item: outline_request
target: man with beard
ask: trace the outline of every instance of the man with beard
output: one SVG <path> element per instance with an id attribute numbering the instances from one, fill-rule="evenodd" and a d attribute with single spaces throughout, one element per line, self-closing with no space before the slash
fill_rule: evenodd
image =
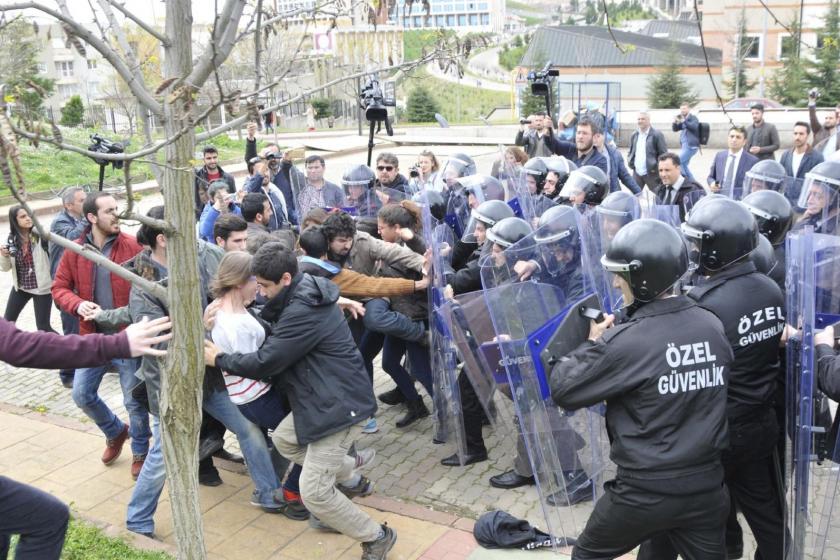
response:
<path id="1" fill-rule="evenodd" d="M 521 125 L 520 130 L 517 135 L 515 141 L 515 145 L 521 146 L 530 158 L 537 157 L 546 157 L 551 155 L 552 151 L 550 140 L 553 136 L 550 118 L 543 110 L 530 116 L 527 130 L 525 124 Z"/>
<path id="2" fill-rule="evenodd" d="M 206 193 L 211 183 L 218 180 L 224 181 L 228 187 L 228 192 L 232 194 L 236 193 L 236 188 L 235 181 L 232 175 L 224 171 L 218 164 L 218 152 L 216 148 L 212 146 L 206 146 L 203 150 L 203 155 L 204 165 L 195 170 L 194 188 L 195 192 L 195 203 L 196 221 L 200 218 L 202 212 L 207 201 L 202 199 L 202 192 Z"/>
<path id="3" fill-rule="evenodd" d="M 751 114 L 753 123 L 747 128 L 747 139 L 746 150 L 760 160 L 769 159 L 773 159 L 775 151 L 780 147 L 780 141 L 777 129 L 774 124 L 768 123 L 764 120 L 764 105 L 757 103 L 751 107 Z"/>
<path id="4" fill-rule="evenodd" d="M 564 156 L 578 166 L 591 165 L 599 168 L 605 173 L 609 173 L 607 160 L 605 156 L 596 149 L 594 143 L 594 135 L 602 132 L 596 123 L 589 118 L 585 116 L 580 118 L 576 127 L 575 141 L 574 143 L 561 140 L 552 134 L 548 135 L 547 142 L 554 154 Z"/>
<path id="5" fill-rule="evenodd" d="M 818 150 L 813 149 L 808 142 L 808 138 L 810 131 L 810 126 L 806 123 L 802 122 L 798 122 L 794 125 L 793 132 L 793 146 L 782 154 L 779 162 L 784 168 L 787 175 L 794 178 L 798 184 L 801 184 L 808 172 L 824 160 L 823 153 Z"/>

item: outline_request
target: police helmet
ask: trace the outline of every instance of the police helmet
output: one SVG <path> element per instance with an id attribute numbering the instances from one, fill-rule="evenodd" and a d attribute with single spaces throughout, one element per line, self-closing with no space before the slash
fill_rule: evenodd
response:
<path id="1" fill-rule="evenodd" d="M 577 243 L 580 234 L 579 229 L 579 212 L 570 206 L 554 206 L 545 211 L 539 219 L 537 229 L 534 237 L 536 242 L 541 244 L 554 243 L 566 243 L 573 244 Z"/>
<path id="2" fill-rule="evenodd" d="M 759 236 L 757 223 L 753 215 L 743 204 L 727 198 L 719 199 L 715 198 L 696 205 L 681 228 L 683 233 L 694 246 L 691 257 L 703 272 L 716 272 L 748 255 L 755 249 Z"/>
<path id="3" fill-rule="evenodd" d="M 627 219 L 629 221 L 639 216 L 640 212 L 640 205 L 638 199 L 633 195 L 625 191 L 617 191 L 607 195 L 596 209 L 597 213 L 608 216 L 614 216 Z"/>
<path id="4" fill-rule="evenodd" d="M 445 219 L 446 211 L 446 202 L 442 194 L 437 191 L 429 189 L 414 194 L 412 198 L 413 201 L 428 208 L 431 216 L 440 222 Z"/>
<path id="5" fill-rule="evenodd" d="M 543 187 L 549 170 L 543 158 L 531 158 L 523 166 L 523 171 L 526 175 L 530 175 L 535 179 L 537 192 L 541 191 Z"/>
<path id="6" fill-rule="evenodd" d="M 562 156 L 552 156 L 550 157 L 542 157 L 534 158 L 542 160 L 545 164 L 548 171 L 553 172 L 559 176 L 562 184 L 571 172 L 577 169 L 577 167 L 574 163 Z"/>
<path id="7" fill-rule="evenodd" d="M 477 220 L 492 228 L 497 223 L 506 218 L 514 217 L 514 210 L 507 204 L 500 200 L 489 200 L 480 204 L 477 209 L 472 211 L 472 216 Z"/>
<path id="8" fill-rule="evenodd" d="M 590 165 L 586 165 L 579 168 L 570 174 L 559 196 L 563 199 L 567 200 L 571 200 L 582 192 L 584 195 L 583 204 L 596 205 L 600 204 L 609 191 L 609 179 L 605 173 L 600 168 Z"/>
<path id="9" fill-rule="evenodd" d="M 674 285 L 688 270 L 688 256 L 685 244 L 675 229 L 663 222 L 651 219 L 640 219 L 632 222 L 621 229 L 612 241 L 606 253 L 601 259 L 602 266 L 609 272 L 619 275 L 627 281 L 634 296 L 634 300 L 643 303 L 651 301 Z"/>
<path id="10" fill-rule="evenodd" d="M 509 217 L 503 219 L 494 225 L 491 229 L 487 231 L 487 239 L 494 244 L 506 249 L 512 246 L 526 237 L 532 232 L 531 228 L 526 221 L 520 218 L 513 217 Z"/>
<path id="11" fill-rule="evenodd" d="M 760 233 L 767 237 L 772 245 L 778 245 L 783 242 L 787 233 L 792 226 L 794 214 L 792 206 L 788 199 L 777 191 L 755 191 L 741 201 L 754 216 L 757 222 Z"/>
<path id="12" fill-rule="evenodd" d="M 797 205 L 801 208 L 807 208 L 812 188 L 820 186 L 827 196 L 827 200 L 825 204 L 826 209 L 832 209 L 837 207 L 840 203 L 840 197 L 837 196 L 840 191 L 840 161 L 824 161 L 813 168 L 806 174 L 805 179 Z"/>
<path id="13" fill-rule="evenodd" d="M 782 191 L 787 179 L 787 175 L 783 166 L 778 162 L 772 159 L 758 161 L 746 174 L 744 184 L 745 184 L 744 193 L 747 194 L 764 190 Z"/>
<path id="14" fill-rule="evenodd" d="M 476 165 L 473 159 L 469 155 L 462 153 L 456 153 L 449 157 L 444 167 L 448 175 L 450 170 L 455 172 L 454 177 L 452 178 L 463 177 L 476 174 Z"/>
<path id="15" fill-rule="evenodd" d="M 359 164 L 351 167 L 343 174 L 341 182 L 345 189 L 352 186 L 363 186 L 369 189 L 372 188 L 376 180 L 376 176 L 372 169 L 366 165 Z"/>
<path id="16" fill-rule="evenodd" d="M 456 184 L 463 188 L 465 194 L 472 194 L 481 202 L 489 200 L 504 200 L 505 196 L 504 188 L 501 182 L 494 177 L 487 175 L 471 175 L 457 179 Z"/>
<path id="17" fill-rule="evenodd" d="M 768 274 L 774 269 L 777 264 L 777 259 L 772 244 L 764 235 L 759 235 L 758 242 L 756 248 L 750 254 L 750 259 L 755 265 L 757 270 L 764 274 Z"/>

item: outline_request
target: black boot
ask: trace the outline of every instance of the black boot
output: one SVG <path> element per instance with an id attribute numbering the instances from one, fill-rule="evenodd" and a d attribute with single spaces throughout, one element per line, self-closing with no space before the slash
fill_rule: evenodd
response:
<path id="1" fill-rule="evenodd" d="M 396 422 L 396 426 L 399 428 L 405 428 L 421 418 L 429 416 L 430 412 L 423 402 L 422 397 L 421 399 L 406 402 L 407 410 L 407 414 Z"/>
<path id="2" fill-rule="evenodd" d="M 380 394 L 376 397 L 384 404 L 389 405 L 396 405 L 401 403 L 406 402 L 406 398 L 398 387 Z"/>

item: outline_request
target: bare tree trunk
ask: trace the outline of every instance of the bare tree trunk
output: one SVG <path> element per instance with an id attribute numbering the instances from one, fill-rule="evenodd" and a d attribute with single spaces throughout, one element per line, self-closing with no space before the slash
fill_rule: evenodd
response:
<path id="1" fill-rule="evenodd" d="M 183 560 L 202 559 L 206 557 L 198 491 L 197 469 L 198 443 L 204 370 L 202 349 L 204 340 L 194 209 L 192 160 L 195 141 L 194 132 L 188 132 L 166 147 L 165 158 L 168 164 L 163 172 L 163 188 L 166 218 L 174 227 L 175 234 L 166 236 L 170 302 L 169 316 L 178 335 L 170 342 L 162 380 L 160 410 L 164 456 L 168 478 L 178 555 Z M 191 34 L 182 32 L 192 26 L 191 4 L 189 0 L 167 0 L 166 32 L 173 42 L 165 50 L 165 76 L 187 76 L 192 68 Z M 193 95 L 189 85 L 184 85 L 183 94 L 164 102 L 164 126 L 166 137 L 172 137 L 189 121 Z"/>

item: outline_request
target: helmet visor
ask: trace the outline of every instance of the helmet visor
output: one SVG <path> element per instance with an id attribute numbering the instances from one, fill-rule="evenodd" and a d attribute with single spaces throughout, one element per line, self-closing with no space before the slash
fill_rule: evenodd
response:
<path id="1" fill-rule="evenodd" d="M 755 172 L 750 171 L 745 174 L 744 187 L 741 192 L 741 199 L 754 192 L 765 190 L 771 190 L 782 193 L 789 192 L 793 178 L 789 177 L 778 178 Z"/>

